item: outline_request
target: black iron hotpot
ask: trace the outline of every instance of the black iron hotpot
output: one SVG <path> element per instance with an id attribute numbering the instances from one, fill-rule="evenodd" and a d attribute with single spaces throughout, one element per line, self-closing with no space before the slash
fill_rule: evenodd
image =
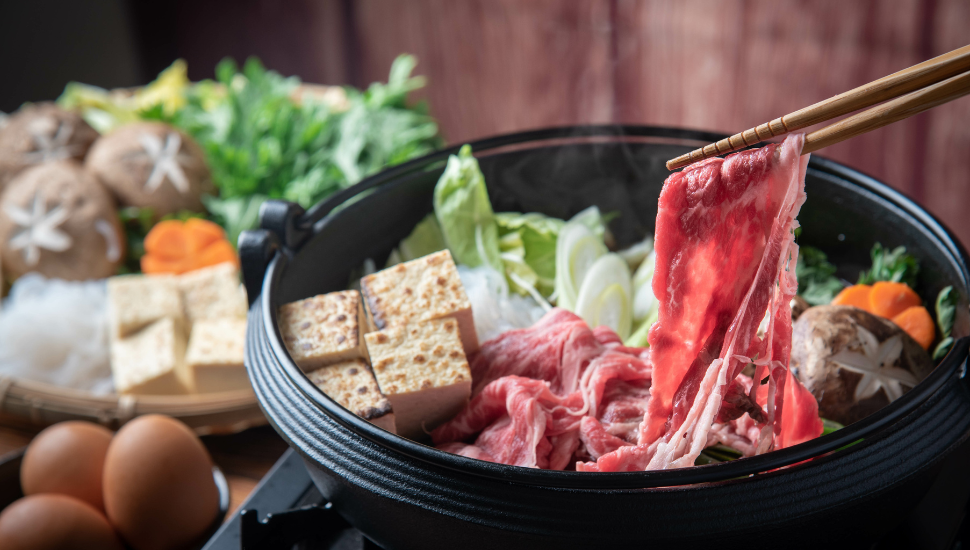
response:
<path id="1" fill-rule="evenodd" d="M 929 377 L 891 405 L 844 429 L 791 448 L 733 462 L 668 471 L 624 473 L 588 473 L 544 471 L 483 462 L 442 452 L 384 431 L 355 416 L 316 389 L 289 356 L 282 341 L 275 311 L 284 303 L 347 287 L 349 274 L 369 257 L 382 266 L 391 249 L 432 209 L 432 191 L 452 148 L 391 168 L 333 196 L 306 212 L 296 205 L 275 200 L 263 206 L 261 229 L 244 233 L 239 243 L 250 306 L 245 362 L 258 400 L 271 424 L 302 456 L 315 483 L 340 514 L 383 548 L 594 548 L 618 545 L 648 545 L 676 541 L 678 548 L 845 545 L 877 540 L 906 515 L 934 481 L 944 461 L 970 435 L 970 390 L 963 379 L 970 340 L 968 253 L 942 224 L 912 201 L 878 181 L 832 161 L 814 156 L 809 164 L 799 242 L 825 250 L 847 280 L 856 278 L 875 241 L 892 247 L 904 244 L 921 262 L 918 292 L 928 304 L 944 286 L 952 284 L 962 299 L 955 326 L 956 345 Z M 609 224 L 620 245 L 632 244 L 653 231 L 660 189 L 668 173 L 664 161 L 724 136 L 667 127 L 560 127 L 473 142 L 495 211 L 539 212 L 564 219 L 591 205 L 621 214 Z"/>

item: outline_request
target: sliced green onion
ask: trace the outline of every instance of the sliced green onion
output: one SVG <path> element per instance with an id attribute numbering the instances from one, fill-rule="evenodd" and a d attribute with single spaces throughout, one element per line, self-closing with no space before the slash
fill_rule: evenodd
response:
<path id="1" fill-rule="evenodd" d="M 606 326 L 612 329 L 623 339 L 630 336 L 632 321 L 631 292 L 631 276 L 626 262 L 616 254 L 606 254 L 595 261 L 584 278 L 577 300 L 575 312 L 586 321 L 590 327 Z"/>
<path id="2" fill-rule="evenodd" d="M 569 222 L 561 230 L 557 243 L 556 258 L 556 282 L 555 286 L 558 306 L 570 310 L 574 310 L 580 287 L 591 265 L 608 251 L 601 240 L 582 224 Z"/>

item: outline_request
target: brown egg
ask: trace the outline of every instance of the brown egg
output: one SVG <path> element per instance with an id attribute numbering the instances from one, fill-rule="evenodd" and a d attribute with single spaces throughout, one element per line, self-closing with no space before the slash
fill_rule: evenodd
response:
<path id="1" fill-rule="evenodd" d="M 49 427 L 38 434 L 28 447 L 23 459 L 20 474 L 22 489 L 25 495 L 45 493 L 56 493 L 71 496 L 84 501 L 100 511 L 104 510 L 102 491 L 102 474 L 106 454 L 113 435 L 111 431 L 96 424 L 79 421 L 67 421 Z"/>
<path id="2" fill-rule="evenodd" d="M 133 550 L 163 550 L 181 548 L 199 538 L 215 520 L 219 510 L 219 494 L 213 478 L 211 458 L 200 440 L 187 426 L 169 417 L 158 415 L 146 415 L 129 422 L 115 436 L 109 448 L 105 462 L 103 485 L 105 504 L 108 518 Z"/>
<path id="3" fill-rule="evenodd" d="M 54 494 L 42 494 L 24 497 L 5 508 L 0 516 L 0 547 L 4 550 L 123 550 L 122 544 L 106 518 L 92 507 L 72 497 Z"/>

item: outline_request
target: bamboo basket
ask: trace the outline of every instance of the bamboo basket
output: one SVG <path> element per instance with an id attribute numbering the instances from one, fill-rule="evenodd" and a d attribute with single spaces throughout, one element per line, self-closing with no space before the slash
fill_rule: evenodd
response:
<path id="1" fill-rule="evenodd" d="M 265 424 L 266 420 L 251 389 L 206 394 L 162 396 L 148 395 L 97 395 L 90 392 L 34 381 L 0 375 L 0 424 L 34 430 L 65 420 L 82 420 L 98 423 L 114 430 L 135 417 L 146 414 L 164 414 L 182 421 L 200 435 L 235 433 L 256 426 Z M 294 92 L 293 99 L 298 102 L 309 96 L 328 104 L 338 111 L 346 106 L 346 95 L 341 87 L 303 84 Z M 121 97 L 130 97 L 136 89 L 115 89 L 111 93 Z"/>
<path id="2" fill-rule="evenodd" d="M 56 386 L 44 383 L 9 377 L 0 377 L 0 423 L 32 429 L 37 429 L 66 420 L 83 420 L 98 423 L 115 430 L 137 416 L 147 414 L 164 414 L 182 421 L 200 435 L 235 433 L 254 426 L 265 424 L 265 419 L 252 391 L 242 390 L 205 394 L 173 396 L 98 395 L 85 391 Z"/>

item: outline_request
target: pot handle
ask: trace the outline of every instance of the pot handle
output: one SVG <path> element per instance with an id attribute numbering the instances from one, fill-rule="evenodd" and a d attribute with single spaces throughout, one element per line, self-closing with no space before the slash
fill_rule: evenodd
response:
<path id="1" fill-rule="evenodd" d="M 244 230 L 240 235 L 237 244 L 244 284 L 250 307 L 260 294 L 265 273 L 269 263 L 280 248 L 280 241 L 277 234 L 267 229 Z"/>
<path id="2" fill-rule="evenodd" d="M 267 230 L 275 234 L 282 245 L 291 250 L 297 249 L 309 235 L 312 227 L 306 223 L 304 215 L 306 211 L 299 204 L 287 201 L 275 199 L 266 200 L 261 206 L 259 214 L 260 228 Z"/>

